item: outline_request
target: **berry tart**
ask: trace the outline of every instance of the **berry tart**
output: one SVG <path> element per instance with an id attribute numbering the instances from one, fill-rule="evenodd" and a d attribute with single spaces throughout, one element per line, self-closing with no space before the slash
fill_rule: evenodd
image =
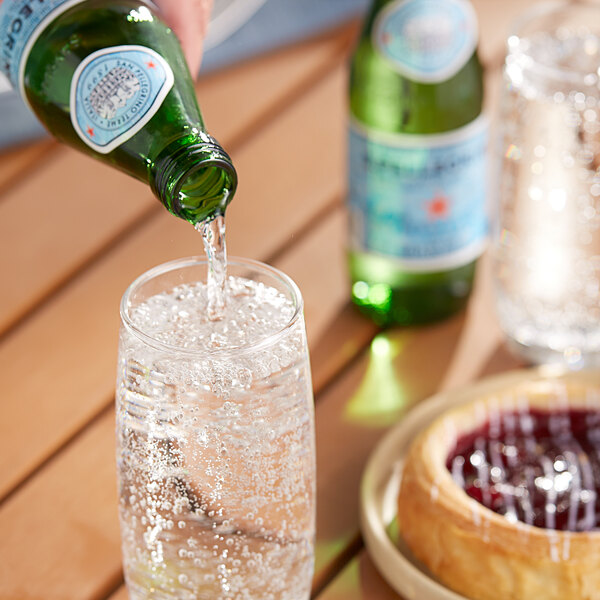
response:
<path id="1" fill-rule="evenodd" d="M 398 502 L 399 525 L 404 539 L 414 555 L 446 586 L 472 600 L 600 600 L 600 373 L 585 373 L 572 377 L 530 380 L 449 410 L 441 415 L 415 439 L 405 462 Z"/>

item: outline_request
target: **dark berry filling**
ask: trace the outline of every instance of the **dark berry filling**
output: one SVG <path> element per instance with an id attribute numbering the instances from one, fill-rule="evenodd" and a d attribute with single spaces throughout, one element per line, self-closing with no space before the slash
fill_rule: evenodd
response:
<path id="1" fill-rule="evenodd" d="M 502 412 L 491 416 L 482 427 L 460 438 L 447 460 L 447 467 L 456 483 L 470 496 L 485 506 L 511 520 L 517 520 L 542 528 L 573 531 L 588 531 L 600 528 L 600 411 L 577 410 L 551 411 L 529 410 L 522 412 Z"/>

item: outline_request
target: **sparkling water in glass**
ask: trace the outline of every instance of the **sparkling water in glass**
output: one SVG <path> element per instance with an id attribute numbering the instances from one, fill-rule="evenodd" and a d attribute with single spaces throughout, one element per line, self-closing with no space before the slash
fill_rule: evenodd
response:
<path id="1" fill-rule="evenodd" d="M 574 369 L 600 363 L 600 5 L 584 1 L 575 3 L 556 2 L 539 6 L 523 18 L 508 42 L 501 113 L 502 151 L 498 209 L 493 246 L 497 307 L 500 322 L 512 347 L 531 362 L 560 362 Z"/>
<path id="2" fill-rule="evenodd" d="M 164 264 L 143 275 L 132 284 L 122 299 L 117 392 L 117 451 L 120 517 L 125 576 L 131 600 L 308 600 L 311 586 L 315 523 L 315 460 L 313 400 L 301 295 L 296 285 L 280 271 L 254 261 L 229 259 L 225 291 L 227 305 L 216 320 L 207 313 L 207 262 L 200 259 L 186 259 Z"/>

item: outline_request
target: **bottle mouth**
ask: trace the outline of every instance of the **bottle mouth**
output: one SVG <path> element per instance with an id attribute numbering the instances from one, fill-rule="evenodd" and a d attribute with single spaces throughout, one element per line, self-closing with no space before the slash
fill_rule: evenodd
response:
<path id="1" fill-rule="evenodd" d="M 237 175 L 230 158 L 215 139 L 203 133 L 201 141 L 180 146 L 172 152 L 168 146 L 155 164 L 156 175 L 153 187 L 156 194 L 171 213 L 193 224 L 224 214 L 226 207 L 233 197 L 237 186 Z"/>

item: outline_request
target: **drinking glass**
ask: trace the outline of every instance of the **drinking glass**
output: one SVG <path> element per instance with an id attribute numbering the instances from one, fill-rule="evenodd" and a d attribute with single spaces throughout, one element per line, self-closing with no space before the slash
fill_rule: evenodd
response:
<path id="1" fill-rule="evenodd" d="M 245 599 L 308 600 L 311 586 L 315 522 L 315 460 L 313 400 L 301 294 L 291 279 L 274 268 L 246 259 L 229 259 L 225 311 L 218 319 L 207 316 L 207 261 L 190 257 L 153 268 L 133 282 L 122 298 L 117 391 L 117 452 L 120 518 L 125 576 L 131 600 L 194 600 Z"/>
<path id="2" fill-rule="evenodd" d="M 523 17 L 508 40 L 500 124 L 502 130 L 498 209 L 493 245 L 495 288 L 499 321 L 512 347 L 523 357 L 533 362 L 558 362 L 575 369 L 600 363 L 600 6 L 583 0 L 578 2 L 556 2 L 539 5 Z"/>

